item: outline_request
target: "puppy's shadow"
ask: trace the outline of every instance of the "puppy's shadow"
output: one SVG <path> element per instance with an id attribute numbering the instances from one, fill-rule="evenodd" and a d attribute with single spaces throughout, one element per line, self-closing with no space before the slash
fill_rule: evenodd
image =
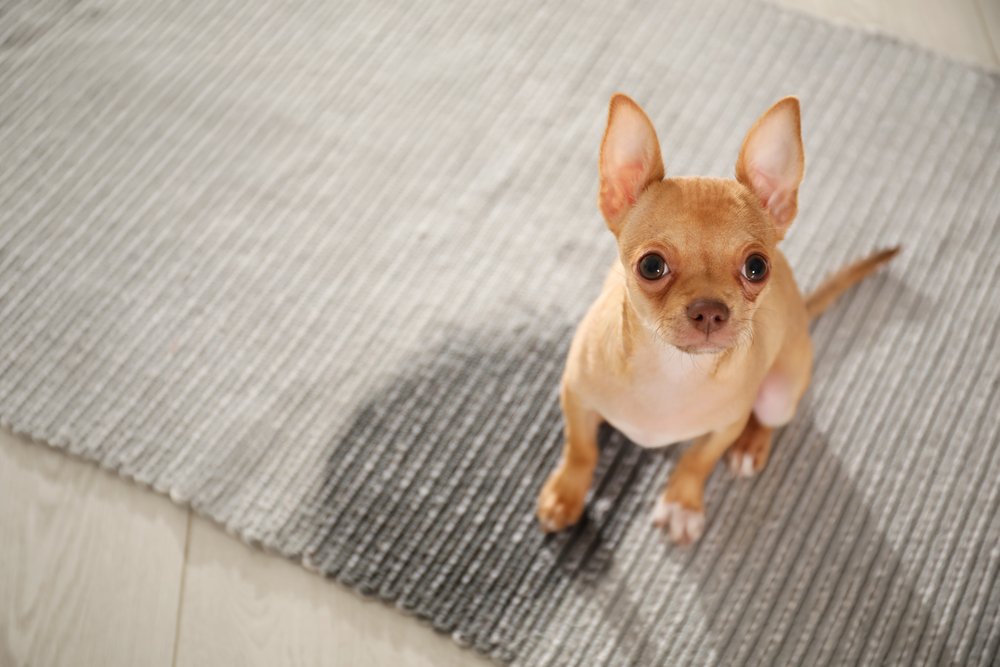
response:
<path id="1" fill-rule="evenodd" d="M 623 537 L 625 530 L 637 516 L 646 513 L 653 500 L 636 493 L 638 487 L 648 487 L 662 469 L 669 456 L 668 449 L 650 450 L 636 446 L 608 424 L 602 424 L 598 433 L 599 459 L 594 475 L 594 484 L 589 493 L 583 516 L 577 524 L 562 532 L 549 535 L 544 546 L 553 556 L 561 575 L 575 579 L 577 585 L 589 586 L 597 584 L 612 566 L 615 552 Z"/>
<path id="2" fill-rule="evenodd" d="M 475 629 L 504 609 L 523 584 L 533 556 L 546 552 L 545 540 L 534 519 L 535 494 L 559 457 L 562 427 L 558 399 L 558 383 L 573 327 L 566 325 L 541 338 L 519 332 L 459 331 L 443 348 L 432 350 L 399 373 L 382 377 L 379 389 L 362 402 L 333 442 L 317 482 L 286 526 L 286 535 L 299 536 L 293 550 L 307 565 L 366 594 L 378 596 L 433 623 L 437 629 L 469 636 L 468 641 L 482 641 Z"/>
<path id="3" fill-rule="evenodd" d="M 637 448 L 608 426 L 600 430 L 601 455 L 594 488 L 583 520 L 571 530 L 545 536 L 534 517 L 537 492 L 557 463 L 562 447 L 562 417 L 558 402 L 558 386 L 573 327 L 568 325 L 543 338 L 519 332 L 459 332 L 444 348 L 433 350 L 400 373 L 382 378 L 379 390 L 360 403 L 328 450 L 323 470 L 284 530 L 288 551 L 313 569 L 363 593 L 382 598 L 505 661 L 517 657 L 507 649 L 518 630 L 545 622 L 546 611 L 574 585 L 592 586 L 611 569 L 621 539 L 637 514 L 646 515 L 650 497 L 635 490 L 653 484 L 664 460 L 662 453 Z"/>
<path id="4" fill-rule="evenodd" d="M 562 442 L 562 419 L 557 400 L 559 379 L 572 331 L 568 325 L 545 338 L 523 332 L 460 334 L 410 367 L 379 380 L 380 389 L 361 402 L 331 446 L 316 483 L 286 527 L 299 543 L 296 552 L 308 566 L 357 590 L 389 601 L 500 660 L 529 662 L 546 646 L 574 646 L 574 652 L 544 657 L 543 663 L 576 664 L 591 657 L 586 646 L 605 656 L 608 664 L 804 664 L 879 663 L 905 656 L 911 634 L 898 632 L 899 614 L 882 613 L 883 603 L 907 609 L 906 619 L 941 627 L 921 600 L 894 544 L 885 537 L 883 518 L 866 505 L 864 495 L 810 418 L 806 401 L 797 420 L 779 432 L 769 466 L 754 480 L 734 479 L 721 464 L 713 473 L 706 488 L 707 529 L 700 543 L 677 548 L 650 522 L 650 511 L 683 447 L 646 451 L 606 426 L 600 431 L 601 456 L 584 518 L 576 527 L 555 535 L 543 536 L 534 517 L 536 495 L 558 459 Z M 948 645 L 935 646 L 937 663 L 951 662 Z"/>

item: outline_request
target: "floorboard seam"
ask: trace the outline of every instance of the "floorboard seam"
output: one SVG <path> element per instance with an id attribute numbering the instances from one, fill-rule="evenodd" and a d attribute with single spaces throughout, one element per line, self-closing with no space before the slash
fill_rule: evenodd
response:
<path id="1" fill-rule="evenodd" d="M 186 573 L 188 568 L 193 519 L 192 510 L 188 507 L 184 552 L 181 574 L 175 631 L 175 635 L 172 662 L 172 667 L 177 667 L 182 615 L 185 595 Z"/>

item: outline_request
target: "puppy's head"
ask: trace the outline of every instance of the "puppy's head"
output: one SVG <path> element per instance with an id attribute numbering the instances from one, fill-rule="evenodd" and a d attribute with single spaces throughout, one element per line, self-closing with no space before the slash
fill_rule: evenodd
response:
<path id="1" fill-rule="evenodd" d="M 640 106 L 620 93 L 611 99 L 608 124 L 601 147 L 599 206 L 618 243 L 620 259 L 626 271 L 627 298 L 641 321 L 667 342 L 690 354 L 717 353 L 750 340 L 751 322 L 760 300 L 769 288 L 772 255 L 797 213 L 797 192 L 804 170 L 798 99 L 790 96 L 778 102 L 759 119 L 746 137 L 736 165 L 736 180 L 694 177 L 664 179 L 664 169 L 655 130 Z"/>

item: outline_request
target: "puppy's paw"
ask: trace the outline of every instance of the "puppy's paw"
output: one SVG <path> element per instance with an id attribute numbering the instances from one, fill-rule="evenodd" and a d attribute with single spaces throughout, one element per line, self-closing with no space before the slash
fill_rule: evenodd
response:
<path id="1" fill-rule="evenodd" d="M 731 450 L 727 456 L 728 466 L 732 474 L 736 477 L 751 477 L 758 473 L 764 466 L 756 462 L 754 455 L 748 453 Z"/>
<path id="2" fill-rule="evenodd" d="M 542 530 L 547 533 L 557 532 L 577 523 L 581 518 L 584 508 L 589 482 L 583 483 L 565 470 L 561 468 L 555 471 L 547 480 L 539 495 L 536 513 Z"/>
<path id="3" fill-rule="evenodd" d="M 774 429 L 762 426 L 753 415 L 744 430 L 727 452 L 727 460 L 728 466 L 733 475 L 737 477 L 752 477 L 761 471 L 766 465 L 769 455 L 773 433 Z"/>
<path id="4" fill-rule="evenodd" d="M 680 502 L 670 502 L 661 496 L 653 511 L 653 522 L 657 527 L 667 530 L 673 542 L 680 545 L 690 544 L 699 539 L 704 532 L 705 516 L 703 511 L 683 507 Z"/>

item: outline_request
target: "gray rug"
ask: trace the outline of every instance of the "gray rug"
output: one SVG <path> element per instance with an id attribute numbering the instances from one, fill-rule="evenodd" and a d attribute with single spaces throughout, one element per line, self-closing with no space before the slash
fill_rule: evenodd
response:
<path id="1" fill-rule="evenodd" d="M 364 2 L 52 0 L 0 4 L 0 415 L 4 424 L 171 496 L 239 536 L 403 608 L 498 660 L 523 665 L 996 664 L 1000 640 L 1000 344 L 1000 79 L 885 38 L 860 34 L 745 0 L 601 2 Z M 799 218 L 784 246 L 805 288 L 852 258 L 896 242 L 905 248 L 889 269 L 852 291 L 815 325 L 815 381 L 794 422 L 780 432 L 767 470 L 755 480 L 733 480 L 721 465 L 707 484 L 708 532 L 693 548 L 674 548 L 649 522 L 649 512 L 680 450 L 644 451 L 605 430 L 596 488 L 581 526 L 544 539 L 532 519 L 535 494 L 557 458 L 561 425 L 555 390 L 572 329 L 596 292 L 616 250 L 596 208 L 596 157 L 610 94 L 621 89 L 645 105 L 658 129 L 669 174 L 730 175 L 746 129 L 775 99 L 792 92 L 802 97 L 807 165 Z"/>

